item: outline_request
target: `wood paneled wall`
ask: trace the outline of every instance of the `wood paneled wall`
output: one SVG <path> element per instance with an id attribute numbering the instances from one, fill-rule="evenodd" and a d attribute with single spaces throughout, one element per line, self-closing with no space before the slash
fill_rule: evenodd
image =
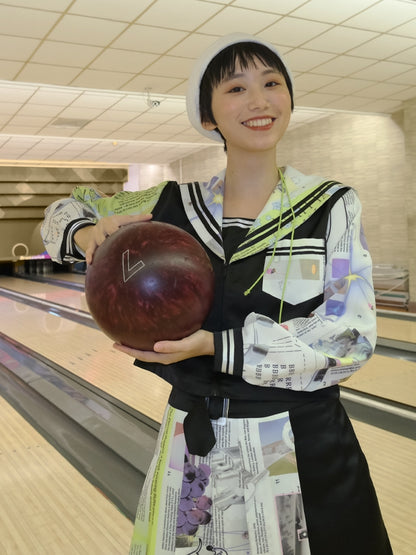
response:
<path id="1" fill-rule="evenodd" d="M 39 229 L 44 216 L 44 208 L 55 200 L 69 195 L 74 187 L 78 185 L 90 185 L 107 194 L 111 194 L 121 190 L 128 177 L 128 169 L 120 168 L 73 168 L 51 167 L 0 167 L 0 261 L 12 261 L 27 256 L 31 257 L 41 254 L 45 250 L 40 236 Z"/>

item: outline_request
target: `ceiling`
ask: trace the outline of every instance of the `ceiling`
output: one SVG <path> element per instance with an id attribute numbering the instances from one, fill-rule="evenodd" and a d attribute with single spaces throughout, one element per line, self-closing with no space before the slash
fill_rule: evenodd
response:
<path id="1" fill-rule="evenodd" d="M 400 109 L 403 101 L 416 97 L 416 0 L 349 0 L 345 2 L 324 0 L 162 0 L 12 0 L 0 3 L 0 164 L 46 163 L 52 165 L 71 163 L 105 164 L 168 163 L 214 144 L 194 131 L 187 119 L 184 98 L 188 76 L 194 60 L 218 36 L 235 31 L 248 32 L 276 44 L 287 62 L 295 79 L 295 110 L 291 125 L 298 126 L 337 111 L 348 111 L 390 114 Z"/>

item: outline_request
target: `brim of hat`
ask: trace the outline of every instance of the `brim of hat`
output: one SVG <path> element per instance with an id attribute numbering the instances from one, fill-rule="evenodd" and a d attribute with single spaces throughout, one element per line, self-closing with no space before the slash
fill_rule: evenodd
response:
<path id="1" fill-rule="evenodd" d="M 186 104 L 189 121 L 196 130 L 205 137 L 218 142 L 224 142 L 221 136 L 216 130 L 208 130 L 203 127 L 201 123 L 200 116 L 199 98 L 200 92 L 200 84 L 205 71 L 211 60 L 220 52 L 229 46 L 242 42 L 253 42 L 261 44 L 267 47 L 279 57 L 285 66 L 293 87 L 293 81 L 289 70 L 283 58 L 274 45 L 264 40 L 245 33 L 233 33 L 221 37 L 209 46 L 195 63 L 193 69 L 189 78 L 186 99 Z"/>

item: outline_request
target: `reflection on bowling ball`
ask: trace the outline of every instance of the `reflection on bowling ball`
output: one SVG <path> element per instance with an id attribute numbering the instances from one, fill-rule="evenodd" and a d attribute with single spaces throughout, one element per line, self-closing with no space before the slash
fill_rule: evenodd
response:
<path id="1" fill-rule="evenodd" d="M 155 342 L 159 340 L 174 340 L 186 337 L 200 328 L 207 316 L 212 304 L 214 291 L 214 273 L 208 256 L 196 239 L 176 226 L 159 222 L 152 221 L 130 224 L 122 227 L 103 242 L 94 253 L 93 262 L 87 269 L 85 288 L 86 299 L 92 316 L 102 331 L 116 342 L 142 350 L 152 350 Z"/>

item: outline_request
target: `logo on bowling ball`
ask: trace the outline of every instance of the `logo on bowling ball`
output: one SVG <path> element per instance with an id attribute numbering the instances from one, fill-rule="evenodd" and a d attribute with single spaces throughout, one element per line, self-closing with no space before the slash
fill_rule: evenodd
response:
<path id="1" fill-rule="evenodd" d="M 139 271 L 145 266 L 144 261 L 140 260 L 132 266 L 130 266 L 130 252 L 131 251 L 127 250 L 122 253 L 122 262 L 123 278 L 124 284 Z"/>
<path id="2" fill-rule="evenodd" d="M 92 264 L 88 267 L 85 284 L 85 295 L 92 316 L 103 332 L 116 342 L 142 350 L 152 350 L 155 341 L 181 339 L 200 329 L 208 315 L 213 302 L 214 290 L 214 273 L 208 255 L 198 241 L 188 233 L 174 225 L 152 221 L 130 224 L 122 227 L 103 242 L 95 251 Z"/>

